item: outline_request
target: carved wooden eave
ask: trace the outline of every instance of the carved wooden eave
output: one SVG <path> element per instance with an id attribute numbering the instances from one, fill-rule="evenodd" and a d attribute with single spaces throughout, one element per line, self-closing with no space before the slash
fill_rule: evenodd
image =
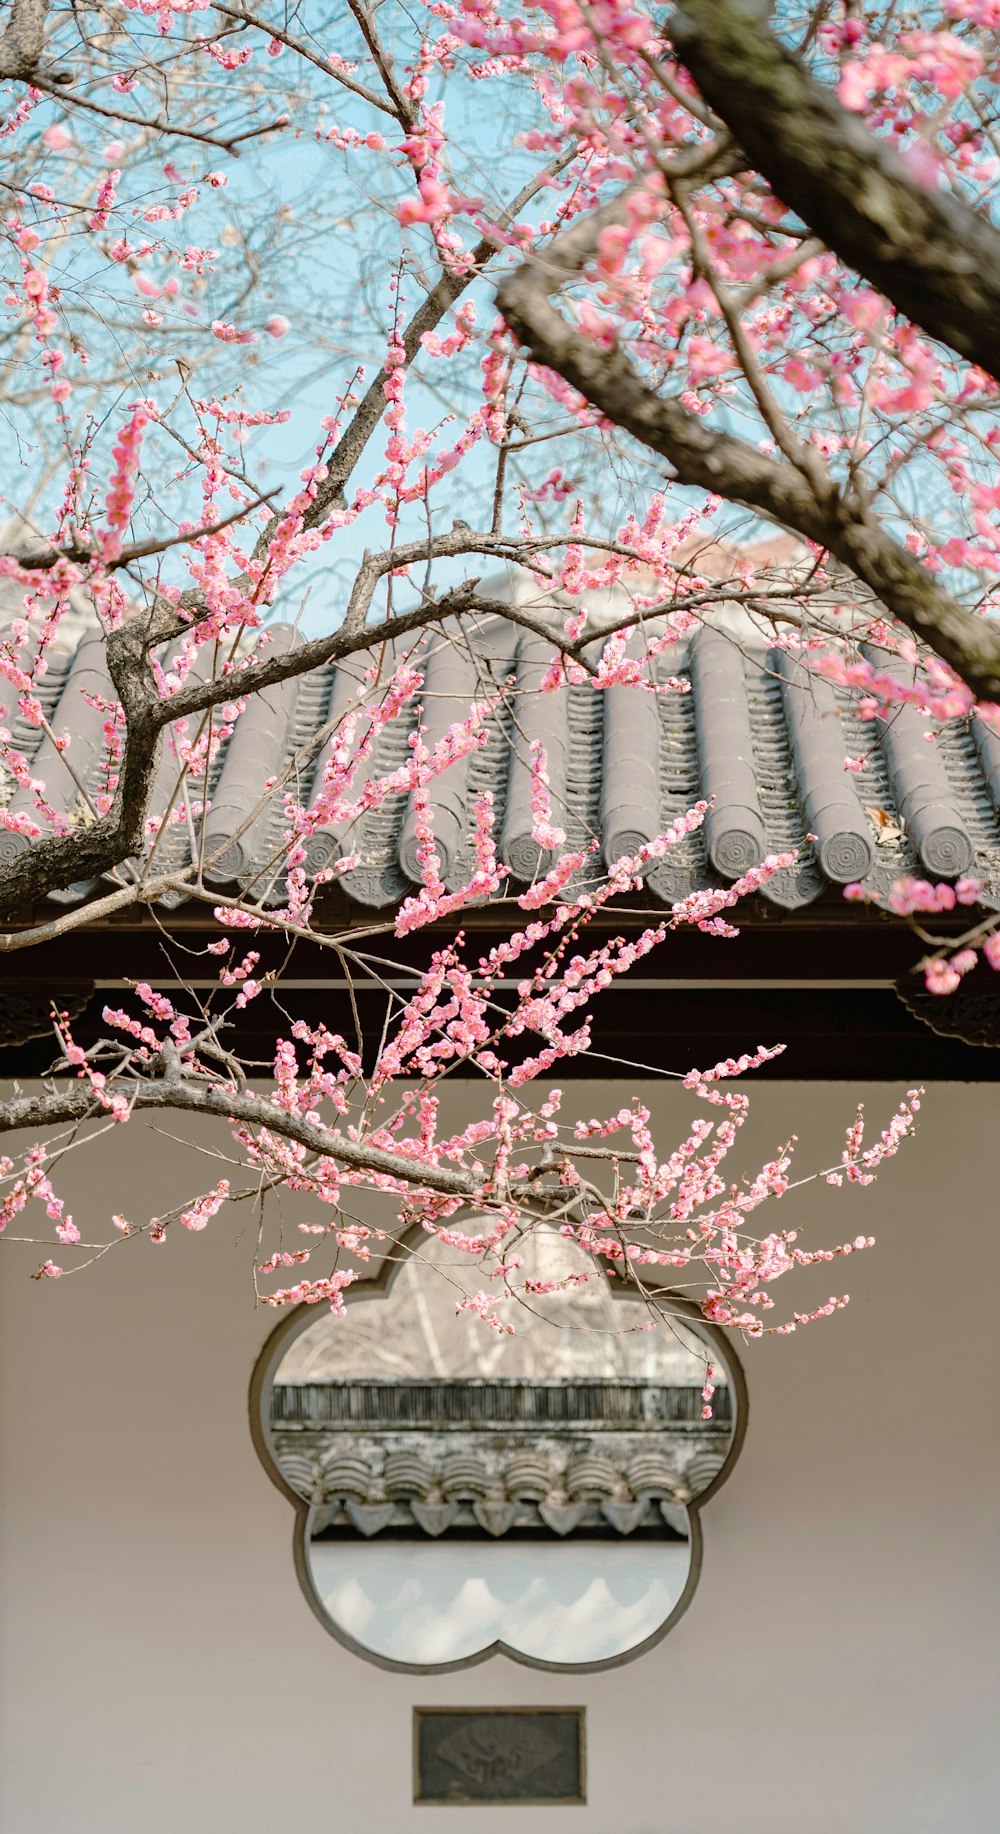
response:
<path id="1" fill-rule="evenodd" d="M 1000 1045 L 1000 976 L 981 963 L 952 993 L 941 995 L 929 993 L 919 978 L 912 975 L 903 978 L 897 985 L 898 996 L 907 1010 L 940 1037 L 957 1039 L 977 1048 L 997 1049 Z"/>

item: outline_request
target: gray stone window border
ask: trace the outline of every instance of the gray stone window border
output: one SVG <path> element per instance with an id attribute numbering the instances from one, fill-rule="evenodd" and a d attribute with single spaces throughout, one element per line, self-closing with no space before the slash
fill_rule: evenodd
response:
<path id="1" fill-rule="evenodd" d="M 685 1588 L 670 1614 L 653 1633 L 626 1651 L 591 1662 L 553 1662 L 525 1654 L 500 1639 L 468 1656 L 438 1663 L 401 1662 L 371 1650 L 334 1623 L 322 1605 L 312 1582 L 308 1553 L 309 1503 L 291 1488 L 280 1470 L 269 1429 L 269 1397 L 275 1374 L 291 1342 L 317 1320 L 315 1306 L 299 1305 L 282 1319 L 267 1338 L 253 1368 L 249 1391 L 249 1426 L 254 1447 L 267 1476 L 294 1510 L 293 1555 L 298 1582 L 311 1610 L 327 1633 L 353 1654 L 387 1671 L 419 1675 L 444 1674 L 470 1668 L 501 1654 L 528 1668 L 555 1673 L 582 1674 L 622 1667 L 657 1646 L 688 1610 L 700 1580 L 703 1556 L 702 1510 L 727 1480 L 740 1455 L 748 1424 L 749 1402 L 745 1376 L 728 1334 L 705 1320 L 697 1307 L 666 1287 L 657 1290 L 670 1300 L 676 1315 L 694 1327 L 725 1371 L 733 1399 L 733 1436 L 722 1466 L 707 1487 L 686 1505 L 690 1523 L 690 1564 Z M 356 1283 L 344 1293 L 345 1305 L 376 1303 L 385 1297 L 406 1261 L 386 1258 L 377 1273 Z M 419 1228 L 398 1237 L 390 1246 L 401 1247 L 423 1238 Z M 636 1298 L 628 1289 L 609 1287 L 616 1303 Z"/>

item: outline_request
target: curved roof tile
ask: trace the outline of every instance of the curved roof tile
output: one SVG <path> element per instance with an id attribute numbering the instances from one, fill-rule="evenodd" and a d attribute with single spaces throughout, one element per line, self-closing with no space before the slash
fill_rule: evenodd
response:
<path id="1" fill-rule="evenodd" d="M 88 819 L 87 798 L 100 788 L 106 756 L 104 730 L 107 703 L 114 704 L 118 698 L 105 666 L 103 636 L 100 631 L 88 631 L 68 658 L 58 697 L 49 717 L 56 739 L 68 733 L 70 742 L 64 753 L 48 734 L 32 727 L 22 734 L 15 725 L 14 735 L 31 758 L 32 774 L 45 784 L 48 803 L 70 823 Z M 12 858 L 32 845 L 24 835 L 5 830 L 0 831 L 0 863 Z M 28 788 L 16 789 L 8 805 L 12 812 L 33 816 L 36 808 L 35 796 Z M 92 890 L 97 881 L 86 881 L 53 895 L 58 902 L 76 901 Z M 34 745 L 22 742 L 30 734 Z"/>
<path id="2" fill-rule="evenodd" d="M 272 812 L 266 805 L 254 812 L 261 800 L 265 781 L 277 775 L 287 758 L 289 730 L 299 685 L 296 677 L 251 695 L 229 741 L 204 828 L 204 852 L 207 860 L 218 855 L 206 871 L 206 880 L 215 887 L 235 882 L 262 892 L 275 867 L 264 846 Z M 272 626 L 270 656 L 280 656 L 297 646 L 299 638 L 291 626 Z M 233 677 L 234 695 L 239 693 L 239 675 Z"/>
<path id="3" fill-rule="evenodd" d="M 952 878 L 966 873 L 973 863 L 974 847 L 952 789 L 946 764 L 933 735 L 933 730 L 912 705 L 904 704 L 879 724 L 881 741 L 891 775 L 897 813 L 926 871 L 939 878 Z M 871 663 L 889 671 L 895 658 L 873 646 L 865 646 L 865 654 Z"/>
<path id="4" fill-rule="evenodd" d="M 425 661 L 422 718 L 423 740 L 429 752 L 444 739 L 450 727 L 481 694 L 482 683 L 474 652 L 442 638 L 429 640 Z M 442 878 L 451 889 L 462 883 L 459 865 L 467 825 L 469 761 L 467 754 L 433 779 L 428 787 L 428 802 Z M 420 881 L 418 821 L 414 798 L 410 797 L 398 844 L 399 861 L 409 880 Z"/>
<path id="5" fill-rule="evenodd" d="M 557 659 L 556 647 L 534 633 L 524 632 L 518 647 L 516 662 L 517 715 L 512 736 L 505 811 L 500 836 L 500 856 L 518 878 L 528 883 L 537 875 L 543 877 L 553 863 L 552 855 L 532 838 L 532 746 L 536 743 L 544 747 L 554 819 L 558 822 L 565 809 L 569 760 L 568 702 L 566 694 L 546 695 L 541 691 L 544 678 Z"/>
<path id="6" fill-rule="evenodd" d="M 573 849 L 595 840 L 606 862 L 652 838 L 701 796 L 714 802 L 704 831 L 691 835 L 653 866 L 646 884 L 665 905 L 702 887 L 727 883 L 769 853 L 798 848 L 798 864 L 769 882 L 763 896 L 790 910 L 807 904 L 829 886 L 860 879 L 874 899 L 885 903 L 893 881 L 906 871 L 951 878 L 970 871 L 983 883 L 982 904 L 1000 909 L 1000 739 L 977 719 L 948 721 L 927 743 L 928 723 L 907 706 L 884 723 L 860 718 L 856 697 L 804 672 L 796 657 L 756 644 L 743 650 L 732 634 L 708 625 L 664 654 L 659 676 L 688 677 L 692 692 L 653 694 L 635 686 L 596 690 L 586 682 L 543 693 L 541 683 L 556 651 L 546 640 L 495 616 L 470 629 L 443 626 L 419 645 L 425 676 L 423 701 L 377 734 L 371 769 L 377 775 L 404 764 L 418 717 L 430 745 L 467 713 L 470 700 L 503 693 L 503 704 L 489 715 L 487 744 L 434 781 L 430 791 L 435 840 L 447 884 L 462 884 L 471 869 L 475 798 L 486 788 L 494 795 L 500 855 L 520 882 L 550 865 L 531 838 L 530 765 L 532 740 L 545 744 L 553 815 Z M 214 767 L 205 852 L 230 844 L 213 870 L 213 884 L 238 883 L 268 897 L 281 844 L 281 808 L 252 815 L 265 781 L 347 709 L 358 680 L 357 664 L 321 670 L 255 697 Z M 309 843 L 308 869 L 315 874 L 346 852 L 359 861 L 340 883 L 358 905 L 388 909 L 410 891 L 417 870 L 415 814 L 409 798 L 397 794 L 344 829 L 320 829 Z M 88 635 L 72 655 L 53 653 L 39 696 L 55 729 L 71 731 L 70 759 L 90 788 L 102 769 L 102 716 L 83 695 L 111 696 L 96 640 Z M 58 806 L 71 815 L 80 793 L 47 738 L 16 715 L 12 735 Z M 172 825 L 159 856 L 179 868 L 189 863 L 192 840 L 187 823 Z M 334 740 L 327 739 L 295 788 L 307 803 L 317 791 Z M 0 829 L 0 858 L 29 843 Z M 57 895 L 62 901 L 85 898 L 93 888 L 81 885 Z M 285 647 L 297 639 L 286 627 L 275 627 L 274 644 Z M 162 772 L 157 776 L 154 813 L 164 800 Z M 855 773 L 843 768 L 847 756 L 863 761 Z"/>
<path id="7" fill-rule="evenodd" d="M 843 730 L 835 690 L 824 678 L 808 675 L 796 657 L 776 649 L 769 658 L 782 684 L 783 711 L 791 743 L 799 799 L 809 831 L 816 835 L 815 850 L 818 863 L 826 878 L 836 884 L 862 881 L 872 869 L 875 849 L 869 820 L 854 787 L 851 774 L 846 771 Z"/>
<path id="8" fill-rule="evenodd" d="M 601 792 L 602 847 L 605 864 L 610 868 L 623 856 L 631 856 L 662 833 L 659 784 L 660 722 L 656 696 L 641 687 L 614 685 L 605 691 L 603 773 Z"/>
<path id="9" fill-rule="evenodd" d="M 768 850 L 755 770 L 753 736 L 744 660 L 741 650 L 722 630 L 705 628 L 692 648 L 691 679 L 695 698 L 702 794 L 713 804 L 705 821 L 709 862 L 724 879 L 734 879 L 761 863 Z"/>

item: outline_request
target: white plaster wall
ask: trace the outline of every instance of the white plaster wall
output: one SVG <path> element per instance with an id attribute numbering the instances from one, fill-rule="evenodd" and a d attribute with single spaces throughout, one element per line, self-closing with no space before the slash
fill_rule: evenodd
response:
<path id="1" fill-rule="evenodd" d="M 246 1430 L 246 1389 L 253 1361 L 275 1315 L 252 1310 L 253 1217 L 225 1212 L 198 1238 L 175 1232 L 163 1249 L 134 1241 L 77 1279 L 32 1284 L 24 1277 L 39 1257 L 15 1246 L 2 1254 L 2 1715 L 0 1822 L 5 1834 L 451 1834 L 481 1824 L 496 1834 L 844 1834 L 995 1834 L 1000 1783 L 996 1751 L 997 1667 L 996 1093 L 989 1086 L 935 1086 L 926 1100 L 920 1137 L 871 1190 L 789 1197 L 816 1242 L 875 1232 L 876 1251 L 788 1286 L 789 1305 L 849 1288 L 849 1311 L 793 1337 L 747 1348 L 751 1424 L 738 1470 L 706 1511 L 704 1577 L 689 1614 L 656 1650 L 625 1667 L 587 1676 L 546 1675 L 497 1658 L 469 1671 L 426 1679 L 385 1673 L 349 1655 L 322 1631 L 299 1592 L 291 1563 L 292 1511 L 264 1476 Z M 586 1808 L 414 1808 L 411 1799 L 411 1712 L 414 1705 L 586 1704 L 590 1794 Z M 74 1210 L 85 1231 L 114 1209 L 143 1215 L 217 1177 L 219 1167 L 131 1126 L 77 1163 Z M 842 1086 L 769 1084 L 755 1091 L 751 1139 L 761 1158 L 795 1129 L 804 1165 L 835 1155 L 856 1093 Z M 642 1092 L 679 1125 L 692 1099 L 661 1085 Z M 572 1107 L 589 1114 L 611 1104 L 594 1085 L 573 1086 Z M 875 1118 L 889 1113 L 899 1091 L 886 1085 L 863 1090 Z"/>

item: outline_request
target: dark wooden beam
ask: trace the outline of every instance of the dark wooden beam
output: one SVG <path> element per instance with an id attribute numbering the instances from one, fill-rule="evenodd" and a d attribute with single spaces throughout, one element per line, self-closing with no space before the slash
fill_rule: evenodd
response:
<path id="1" fill-rule="evenodd" d="M 906 1009 L 891 987 L 722 986 L 682 988 L 623 985 L 605 994 L 595 1006 L 592 1053 L 562 1062 L 548 1082 L 599 1078 L 634 1084 L 646 1068 L 679 1075 L 763 1044 L 786 1043 L 787 1051 L 748 1080 L 894 1081 L 906 1086 L 931 1080 L 988 1081 L 1000 1079 L 1000 1051 L 975 1047 L 956 1038 L 940 1036 Z M 276 1038 L 288 1035 L 289 1019 L 307 1018 L 355 1040 L 354 1015 L 345 987 L 330 985 L 280 988 L 280 1008 L 266 992 L 235 1020 L 226 1042 L 269 1077 Z M 0 1079 L 44 1074 L 56 1054 L 54 1040 L 38 1039 L 0 1051 Z M 100 1015 L 104 1003 L 121 1004 L 121 991 L 96 988 L 73 1034 L 86 1046 L 103 1030 Z M 367 1040 L 379 1038 L 388 996 L 371 988 L 357 991 L 356 1002 Z"/>

